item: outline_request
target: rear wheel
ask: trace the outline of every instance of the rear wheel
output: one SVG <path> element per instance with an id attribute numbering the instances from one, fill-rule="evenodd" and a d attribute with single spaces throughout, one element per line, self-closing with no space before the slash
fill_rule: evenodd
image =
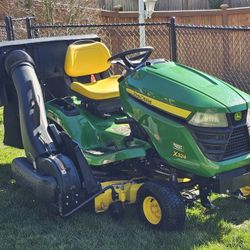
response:
<path id="1" fill-rule="evenodd" d="M 145 223 L 150 225 L 154 228 L 164 230 L 182 230 L 184 225 L 186 216 L 185 211 L 185 206 L 184 201 L 179 192 L 172 187 L 161 183 L 147 182 L 141 186 L 137 194 L 137 209 L 140 219 L 144 221 Z"/>

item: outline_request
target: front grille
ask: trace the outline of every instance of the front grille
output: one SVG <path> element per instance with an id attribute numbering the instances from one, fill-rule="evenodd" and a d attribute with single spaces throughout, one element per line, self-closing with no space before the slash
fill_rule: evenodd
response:
<path id="1" fill-rule="evenodd" d="M 249 152 L 250 150 L 249 139 L 249 135 L 247 126 L 243 126 L 234 129 L 231 135 L 228 143 L 226 147 L 226 150 L 224 154 L 224 158 L 228 158 L 232 156 L 235 156 L 239 154 L 244 154 Z"/>
<path id="2" fill-rule="evenodd" d="M 240 126 L 225 128 L 204 128 L 200 127 L 190 126 L 190 129 L 199 146 L 202 151 L 210 160 L 217 161 L 221 161 L 233 158 L 250 152 L 250 148 L 249 133 L 246 124 L 241 124 Z"/>

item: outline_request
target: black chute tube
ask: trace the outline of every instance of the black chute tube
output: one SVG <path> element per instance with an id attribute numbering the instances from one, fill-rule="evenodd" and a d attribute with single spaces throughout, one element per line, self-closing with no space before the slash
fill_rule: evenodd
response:
<path id="1" fill-rule="evenodd" d="M 50 136 L 47 131 L 48 124 L 47 121 L 45 107 L 41 89 L 35 70 L 35 64 L 32 58 L 24 50 L 14 50 L 7 55 L 5 61 L 5 69 L 10 76 L 14 84 L 18 97 L 18 101 L 20 121 L 21 132 L 23 144 L 26 154 L 26 155 L 30 162 L 35 162 L 39 156 L 46 156 L 56 151 L 56 148 Z"/>

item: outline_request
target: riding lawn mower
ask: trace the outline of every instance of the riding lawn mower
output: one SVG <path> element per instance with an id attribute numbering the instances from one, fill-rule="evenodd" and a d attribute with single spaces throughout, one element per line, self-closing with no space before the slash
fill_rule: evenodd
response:
<path id="1" fill-rule="evenodd" d="M 209 209 L 215 208 L 208 198 L 211 193 L 226 194 L 233 194 L 242 188 L 250 185 L 250 143 L 249 139 L 250 109 L 250 96 L 225 82 L 195 69 L 164 59 L 150 59 L 153 48 L 147 47 L 128 50 L 112 56 L 107 48 L 96 35 L 86 35 L 3 42 L 0 48 L 0 65 L 1 69 L 0 98 L 1 104 L 4 108 L 5 144 L 16 147 L 24 148 L 26 156 L 14 159 L 11 166 L 12 174 L 17 183 L 32 191 L 37 198 L 44 201 L 50 211 L 65 218 L 84 207 L 91 209 L 98 213 L 109 210 L 112 216 L 117 219 L 121 218 L 125 207 L 130 204 L 135 204 L 139 217 L 154 228 L 166 230 L 180 229 L 184 227 L 186 207 L 198 198 L 202 205 Z M 113 65 L 122 67 L 124 72 L 120 75 L 112 74 Z"/>

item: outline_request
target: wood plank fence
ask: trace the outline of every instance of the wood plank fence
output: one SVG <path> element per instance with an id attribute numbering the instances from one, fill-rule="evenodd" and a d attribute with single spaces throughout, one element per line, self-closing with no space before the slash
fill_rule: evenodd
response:
<path id="1" fill-rule="evenodd" d="M 155 9 L 156 11 L 173 10 L 186 10 L 205 9 L 210 9 L 209 0 L 157 0 L 156 6 Z M 124 11 L 134 11 L 138 10 L 138 0 L 99 0 L 99 4 L 102 9 L 107 10 L 113 10 L 114 6 L 121 5 Z M 223 3 L 229 4 L 230 7 L 243 7 L 250 6 L 250 0 L 224 0 Z"/>
<path id="2" fill-rule="evenodd" d="M 176 18 L 176 22 L 180 24 L 208 25 L 213 26 L 213 25 L 222 26 L 220 25 L 227 26 L 250 26 L 250 7 L 246 7 L 242 8 L 232 8 L 213 10 L 198 10 L 176 11 L 155 11 L 153 14 L 151 19 L 146 20 L 146 22 L 166 22 L 170 17 L 175 16 Z M 128 12 L 120 11 L 122 12 L 106 11 L 103 10 L 101 14 L 102 16 L 102 23 L 129 23 L 133 22 L 138 23 L 138 12 Z"/>

